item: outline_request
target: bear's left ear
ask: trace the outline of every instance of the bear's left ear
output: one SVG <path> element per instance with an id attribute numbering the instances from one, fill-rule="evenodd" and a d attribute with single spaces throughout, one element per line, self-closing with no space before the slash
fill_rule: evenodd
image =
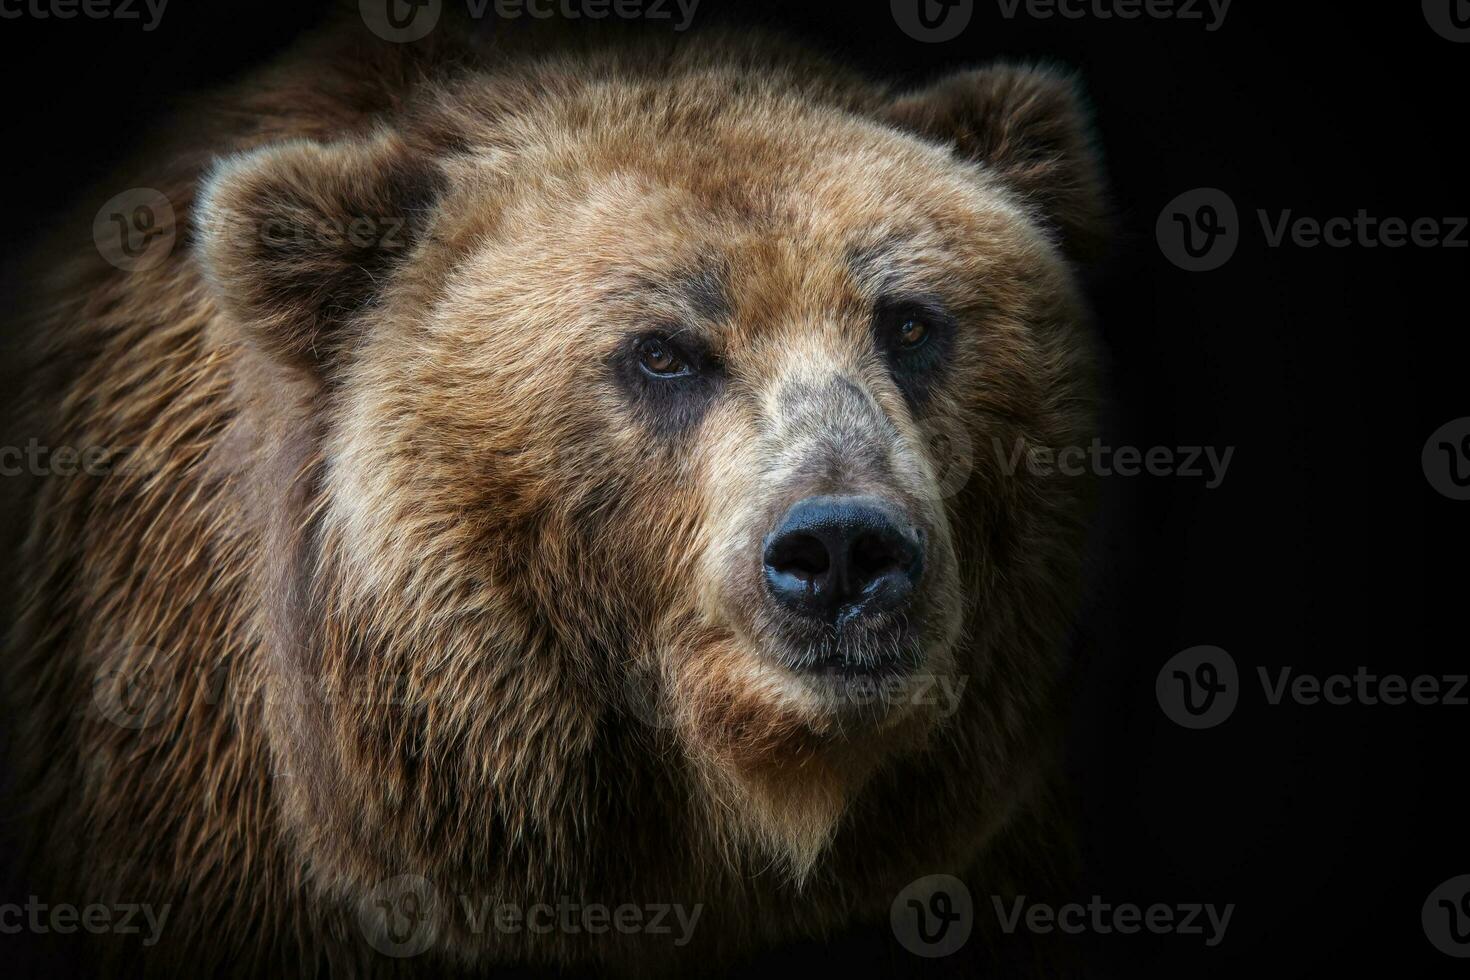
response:
<path id="1" fill-rule="evenodd" d="M 222 161 L 204 183 L 197 208 L 200 260 L 216 298 L 243 329 L 247 339 L 272 356 L 325 378 L 341 353 L 355 344 L 359 315 L 376 303 L 385 285 L 421 237 L 441 188 L 442 173 L 429 157 L 414 152 L 395 134 L 385 133 L 328 144 L 302 140 L 264 148 Z"/>
<path id="2" fill-rule="evenodd" d="M 889 120 L 901 128 L 952 147 L 955 153 L 990 170 L 1023 199 L 1054 233 L 1067 256 L 1080 261 L 1098 256 L 1107 234 L 1106 207 L 1101 167 L 1093 144 L 1089 116 L 1076 83 L 1069 77 L 1042 68 L 1002 65 L 953 74 L 922 90 L 896 97 L 889 106 Z"/>

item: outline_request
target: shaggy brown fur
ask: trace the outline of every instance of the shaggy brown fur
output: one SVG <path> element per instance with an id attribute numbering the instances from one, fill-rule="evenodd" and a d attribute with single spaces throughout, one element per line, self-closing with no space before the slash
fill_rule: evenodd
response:
<path id="1" fill-rule="evenodd" d="M 1070 263 L 1100 237 L 1098 177 L 1071 85 L 1042 70 L 996 66 L 901 94 L 781 44 L 731 37 L 554 50 L 440 30 L 422 45 L 382 45 L 355 24 L 326 32 L 249 82 L 204 101 L 142 167 L 115 185 L 160 188 L 178 215 L 178 245 L 159 266 L 127 274 L 105 265 L 84 238 L 47 253 L 25 329 L 28 387 L 6 443 L 108 449 L 107 474 L 9 479 L 8 520 L 19 529 L 18 607 L 3 668 L 34 846 L 31 873 L 53 900 L 172 903 L 167 932 L 151 950 L 124 936 L 107 941 L 154 970 L 359 974 L 518 962 L 616 970 L 685 969 L 885 916 L 894 894 L 922 873 L 963 872 L 982 890 L 1016 869 L 991 856 L 1021 815 L 1042 810 L 1054 735 L 1054 686 L 1076 595 L 1087 488 L 1074 478 L 1007 473 L 997 447 L 1082 445 L 1093 435 L 1093 359 Z M 966 680 L 957 715 L 890 702 L 856 712 L 833 704 L 771 656 L 774 626 L 754 585 L 755 543 L 792 499 L 821 487 L 875 487 L 910 506 L 932 535 L 934 558 L 921 646 L 927 675 Z M 628 394 L 608 367 L 628 333 L 653 322 L 698 332 L 723 367 L 723 382 L 692 418 L 672 421 Z M 666 936 L 473 931 L 457 899 L 704 905 L 692 943 L 676 949 Z M 944 375 L 923 398 L 905 398 L 872 348 L 872 304 L 893 288 L 940 298 L 958 323 Z M 413 961 L 387 958 L 365 941 L 378 884 L 404 875 L 425 879 L 444 910 L 432 948 Z M 931 433 L 963 434 L 974 466 L 956 494 L 941 493 Z"/>

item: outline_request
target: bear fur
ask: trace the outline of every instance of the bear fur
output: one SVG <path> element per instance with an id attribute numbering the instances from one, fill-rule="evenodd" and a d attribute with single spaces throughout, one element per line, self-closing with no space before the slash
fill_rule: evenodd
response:
<path id="1" fill-rule="evenodd" d="M 98 952 L 152 973 L 359 976 L 514 964 L 616 973 L 687 972 L 866 922 L 885 929 L 893 896 L 920 875 L 954 872 L 988 895 L 1065 862 L 1066 834 L 1051 816 L 1060 681 L 1079 594 L 1089 483 L 1009 465 L 1015 447 L 1086 445 L 1096 430 L 1096 361 L 1076 272 L 1104 236 L 1098 166 L 1074 83 L 1047 69 L 1001 64 L 900 91 L 772 38 L 727 34 L 590 43 L 441 27 L 422 43 L 392 45 L 346 22 L 310 38 L 270 68 L 193 104 L 110 189 L 153 187 L 172 205 L 172 248 L 132 271 L 104 262 L 78 220 L 35 258 L 26 301 L 8 325 L 24 381 L 6 420 L 7 444 L 92 451 L 92 472 L 63 475 L 60 464 L 4 481 L 13 609 L 3 662 L 12 776 L 27 838 L 26 880 L 52 901 L 169 903 L 172 914 L 157 946 L 103 936 Z M 927 679 L 963 693 L 953 714 L 904 697 L 835 707 L 764 646 L 775 630 L 748 573 L 753 542 L 801 487 L 882 484 L 930 522 L 933 582 L 916 648 Z M 470 928 L 460 897 L 507 903 L 677 903 L 703 911 L 685 946 L 651 935 Z M 872 351 L 872 304 L 891 284 L 941 298 L 955 323 L 945 362 L 922 392 L 901 390 Z M 614 366 L 622 337 L 649 324 L 699 324 L 720 379 L 674 405 L 631 390 Z M 429 948 L 414 957 L 385 954 L 401 899 L 433 914 Z M 960 447 L 961 479 L 945 485 L 943 447 Z"/>

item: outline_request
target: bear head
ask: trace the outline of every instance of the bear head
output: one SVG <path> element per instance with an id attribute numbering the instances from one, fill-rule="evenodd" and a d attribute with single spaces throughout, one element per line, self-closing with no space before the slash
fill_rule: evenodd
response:
<path id="1" fill-rule="evenodd" d="M 265 709 L 291 832 L 316 872 L 350 892 L 392 874 L 413 873 L 528 892 L 597 879 L 590 852 L 613 845 L 628 877 L 671 865 L 785 866 L 796 881 L 812 874 L 839 833 L 863 833 L 868 792 L 924 821 L 905 777 L 951 780 L 954 804 L 1000 813 L 1021 782 L 1075 600 L 1087 484 L 1015 465 L 1027 446 L 1082 445 L 1093 435 L 1095 362 L 1075 270 L 1103 238 L 1102 194 L 1084 113 L 1071 81 L 1045 69 L 1006 65 L 954 74 L 918 91 L 896 92 L 827 67 L 757 61 L 747 49 L 714 54 L 543 61 L 439 77 L 369 131 L 257 146 L 220 162 L 200 190 L 198 252 L 228 342 L 242 350 L 238 384 L 257 452 L 252 497 L 261 534 L 262 666 L 276 692 Z M 965 855 L 979 831 L 944 830 L 934 848 Z M 957 704 L 921 692 L 964 692 Z"/>

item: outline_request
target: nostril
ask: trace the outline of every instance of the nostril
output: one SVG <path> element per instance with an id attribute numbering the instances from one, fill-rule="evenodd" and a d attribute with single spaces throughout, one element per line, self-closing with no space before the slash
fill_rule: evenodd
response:
<path id="1" fill-rule="evenodd" d="M 768 553 L 766 563 L 774 570 L 808 580 L 814 579 L 826 573 L 832 564 L 826 544 L 811 534 L 796 534 L 785 536 L 773 543 Z"/>
<path id="2" fill-rule="evenodd" d="M 852 545 L 849 560 L 853 579 L 856 583 L 865 584 L 901 567 L 905 561 L 897 542 L 887 535 L 875 533 L 866 533 L 859 536 Z"/>

